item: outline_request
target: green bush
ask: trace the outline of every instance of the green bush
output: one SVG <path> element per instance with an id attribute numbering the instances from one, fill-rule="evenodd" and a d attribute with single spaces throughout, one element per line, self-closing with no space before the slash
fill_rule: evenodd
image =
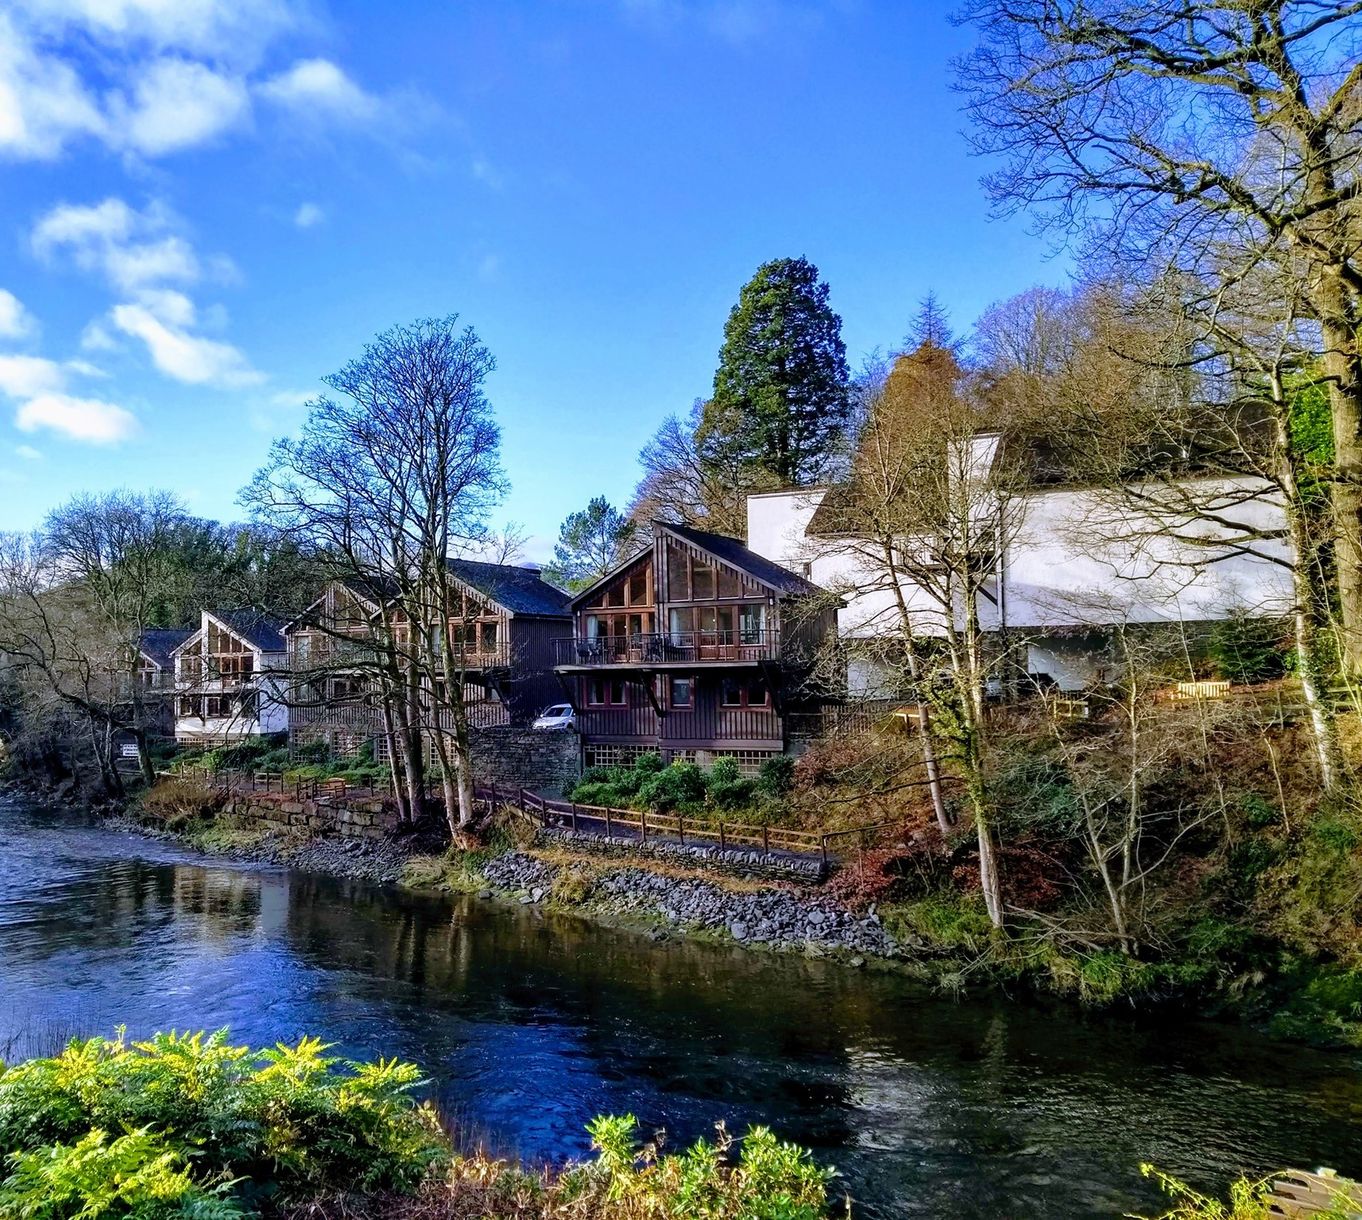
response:
<path id="1" fill-rule="evenodd" d="M 715 809 L 730 810 L 741 808 L 750 804 L 757 787 L 756 781 L 743 777 L 736 759 L 729 757 L 721 757 L 715 762 L 706 778 L 709 802 Z"/>
<path id="2" fill-rule="evenodd" d="M 756 783 L 756 791 L 765 797 L 780 798 L 788 795 L 793 786 L 795 770 L 795 759 L 789 755 L 777 754 L 766 760 L 761 766 Z"/>
<path id="3" fill-rule="evenodd" d="M 587 1125 L 599 1160 L 576 1171 L 578 1190 L 612 1202 L 634 1205 L 625 1214 L 717 1220 L 818 1220 L 826 1214 L 828 1187 L 836 1173 L 816 1167 L 805 1150 L 777 1139 L 766 1127 L 753 1127 L 739 1140 L 729 1136 L 721 1123 L 716 1141 L 699 1140 L 683 1153 L 660 1157 L 655 1145 L 640 1146 L 636 1137 L 637 1123 L 632 1115 L 597 1118 Z M 740 1143 L 741 1157 L 734 1162 L 729 1154 Z"/>
<path id="4" fill-rule="evenodd" d="M 706 795 L 706 779 L 699 767 L 692 763 L 673 763 L 648 778 L 639 790 L 638 799 L 649 811 L 664 812 L 675 810 L 685 810 L 704 803 Z"/>
<path id="5" fill-rule="evenodd" d="M 147 1220 L 176 1215 L 230 1216 L 220 1186 L 233 1181 L 230 1199 L 241 1204 L 264 1194 L 288 1201 L 345 1181 L 364 1191 L 413 1189 L 448 1149 L 435 1113 L 410 1097 L 422 1080 L 416 1067 L 394 1061 L 359 1063 L 327 1057 L 323 1043 L 312 1038 L 262 1051 L 228 1044 L 226 1030 L 211 1034 L 159 1034 L 144 1042 L 97 1038 L 73 1041 L 58 1056 L 0 1068 L 0 1157 L 8 1158 L 8 1175 L 0 1185 L 0 1199 L 30 1197 L 45 1178 L 60 1185 L 73 1202 L 31 1214 L 49 1217 L 135 1216 Z M 143 1180 L 147 1201 L 118 1205 L 99 1203 L 98 1191 L 122 1163 Z M 139 1135 L 133 1143 L 107 1139 L 112 1131 Z M 191 1204 L 219 1210 L 184 1210 Z"/>
<path id="6" fill-rule="evenodd" d="M 104 1217 L 125 1217 L 131 1220 L 237 1220 L 247 1215 L 234 1200 L 224 1197 L 231 1187 L 226 1180 L 207 1187 L 193 1181 L 185 1157 L 168 1145 L 164 1138 L 141 1129 L 112 1139 L 103 1130 L 93 1130 L 73 1144 L 60 1144 L 11 1155 L 6 1178 L 0 1184 L 0 1215 L 39 1220 L 93 1220 Z"/>

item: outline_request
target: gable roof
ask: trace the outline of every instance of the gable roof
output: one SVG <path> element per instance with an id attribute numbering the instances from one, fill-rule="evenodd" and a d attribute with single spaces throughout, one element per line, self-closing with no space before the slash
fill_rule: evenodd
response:
<path id="1" fill-rule="evenodd" d="M 258 611 L 246 609 L 230 611 L 205 611 L 206 614 L 253 647 L 266 652 L 283 652 L 287 645 L 283 634 L 284 620 Z"/>
<path id="2" fill-rule="evenodd" d="M 799 595 L 824 592 L 819 587 L 804 577 L 752 551 L 737 539 L 678 524 L 657 523 L 656 528 L 686 541 L 707 552 L 729 566 L 784 595 Z"/>
<path id="3" fill-rule="evenodd" d="M 570 615 L 571 596 L 545 582 L 537 570 L 511 565 L 490 563 L 463 559 L 446 559 L 449 574 L 513 615 L 566 618 Z"/>
<path id="4" fill-rule="evenodd" d="M 174 651 L 191 637 L 197 633 L 197 629 L 148 629 L 143 632 L 140 643 L 140 651 L 162 669 L 168 668 L 172 665 Z"/>

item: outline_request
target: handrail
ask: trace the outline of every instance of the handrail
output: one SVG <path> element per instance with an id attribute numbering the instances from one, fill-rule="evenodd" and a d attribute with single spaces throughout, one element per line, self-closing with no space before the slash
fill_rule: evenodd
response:
<path id="1" fill-rule="evenodd" d="M 640 842 L 646 844 L 649 833 L 674 835 L 684 844 L 687 837 L 717 841 L 722 851 L 734 844 L 754 846 L 759 844 L 768 854 L 773 848 L 804 855 L 819 855 L 825 872 L 829 864 L 829 842 L 857 835 L 865 846 L 866 837 L 902 826 L 900 822 L 884 822 L 834 831 L 806 831 L 764 824 L 700 821 L 681 814 L 666 814 L 553 800 L 521 787 L 516 805 L 523 814 L 538 813 L 540 826 L 548 827 L 550 815 L 569 817 L 572 831 L 577 833 L 581 817 L 605 822 L 606 838 L 614 839 L 616 827 L 637 831 Z"/>
<path id="2" fill-rule="evenodd" d="M 658 665 L 752 661 L 777 658 L 780 653 L 779 631 L 766 629 L 637 633 L 621 636 L 575 637 L 554 640 L 556 663 L 563 666 Z"/>

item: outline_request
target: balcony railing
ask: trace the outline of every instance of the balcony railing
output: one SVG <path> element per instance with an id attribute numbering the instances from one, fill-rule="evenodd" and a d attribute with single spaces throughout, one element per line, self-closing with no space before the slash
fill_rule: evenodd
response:
<path id="1" fill-rule="evenodd" d="M 766 630 L 730 630 L 682 632 L 555 640 L 557 666 L 654 666 L 751 662 L 778 658 L 780 650 L 779 632 Z"/>

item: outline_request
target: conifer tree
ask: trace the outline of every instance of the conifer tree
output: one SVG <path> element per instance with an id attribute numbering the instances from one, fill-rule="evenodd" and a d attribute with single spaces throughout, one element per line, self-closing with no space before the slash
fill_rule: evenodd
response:
<path id="1" fill-rule="evenodd" d="M 740 465 L 751 488 L 805 484 L 816 481 L 838 446 L 851 412 L 846 351 L 841 336 L 841 319 L 828 305 L 828 288 L 807 258 L 773 260 L 762 265 L 743 288 L 726 324 L 712 398 L 706 405 L 697 438 L 701 459 L 712 466 Z"/>

